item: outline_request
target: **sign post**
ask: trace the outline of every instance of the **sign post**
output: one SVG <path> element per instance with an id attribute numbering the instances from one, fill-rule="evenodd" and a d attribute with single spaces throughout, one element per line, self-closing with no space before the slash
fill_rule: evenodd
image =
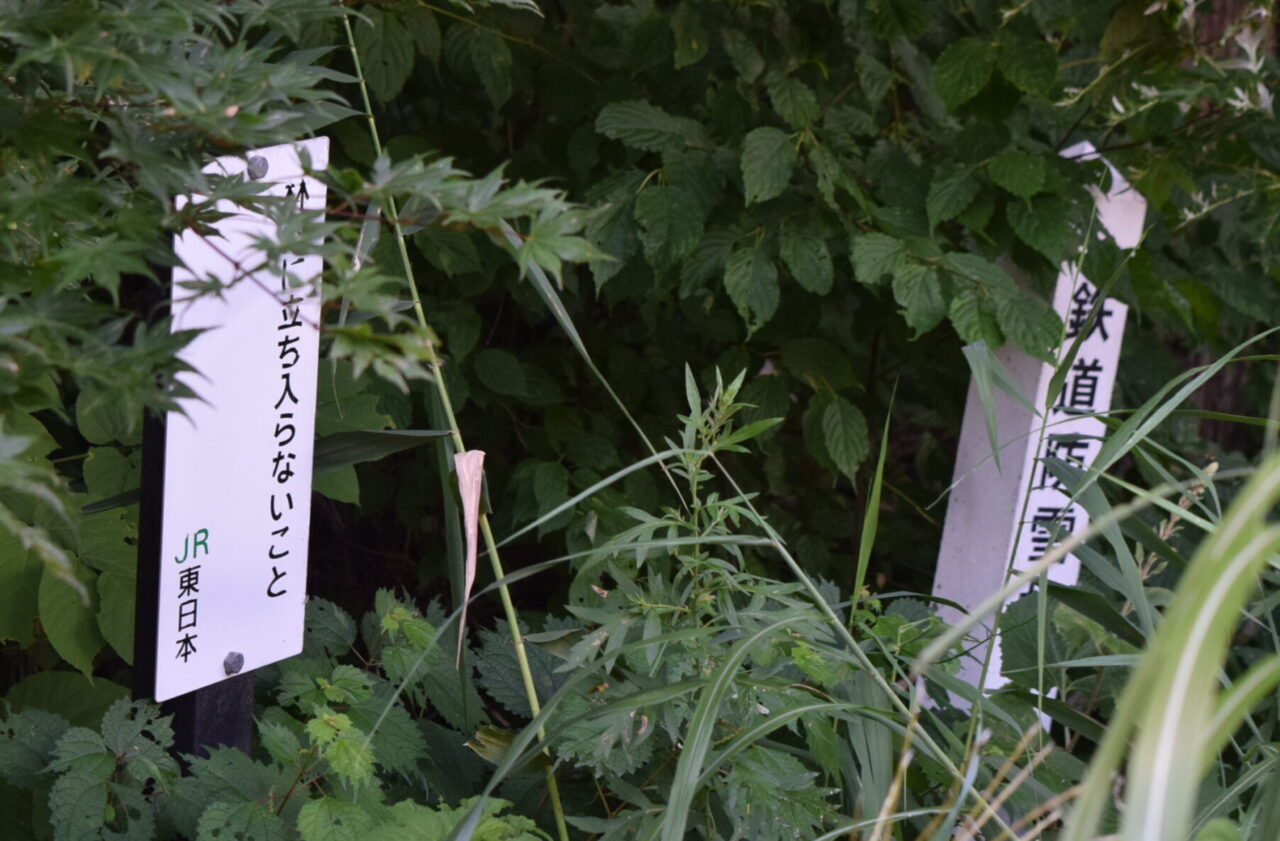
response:
<path id="1" fill-rule="evenodd" d="M 1098 288 L 1068 263 L 1063 264 L 1055 287 L 1054 307 L 1066 327 L 1066 340 L 1058 355 L 1060 365 L 1079 335 L 1086 330 L 1056 402 L 1042 418 L 1002 391 L 995 394 L 999 465 L 994 458 L 978 391 L 972 384 L 967 399 L 933 593 L 970 611 L 1004 584 L 1008 575 L 1026 570 L 1065 537 L 1086 530 L 1089 519 L 1083 507 L 1071 500 L 1045 461 L 1052 458 L 1088 468 L 1101 447 L 1105 424 L 1096 416 L 1110 409 L 1128 306 L 1114 299 L 1101 299 Z M 1094 193 L 1100 222 L 1122 248 L 1134 248 L 1141 239 L 1146 206 L 1141 196 L 1113 169 L 1111 191 Z M 1009 345 L 995 352 L 1020 394 L 1039 410 L 1044 408 L 1055 366 L 1047 365 Z M 986 679 L 981 678 L 989 647 L 980 644 L 961 665 L 960 676 L 971 684 L 988 691 L 1004 685 L 999 639 L 992 639 Z M 1069 554 L 1046 573 L 1049 581 L 1072 586 L 1078 581 L 1080 562 Z M 1064 151 L 1065 157 L 1096 158 L 1093 147 L 1085 143 Z M 948 623 L 959 620 L 961 612 L 944 606 L 938 613 Z"/>
<path id="2" fill-rule="evenodd" d="M 135 659 L 139 696 L 173 702 L 179 750 L 190 752 L 221 743 L 247 748 L 252 698 L 251 670 L 299 653 L 302 649 L 318 360 L 321 258 L 307 255 L 268 266 L 256 241 L 275 238 L 271 220 L 220 200 L 217 209 L 230 215 L 216 222 L 214 236 L 188 230 L 176 238 L 171 307 L 173 330 L 202 330 L 180 355 L 195 371 L 182 382 L 198 396 L 179 400 L 181 410 L 149 420 L 144 445 Z M 299 209 L 323 212 L 326 193 L 323 183 L 303 174 L 302 153 L 317 170 L 327 166 L 327 137 L 217 159 L 205 171 L 225 175 L 245 174 L 268 185 L 266 195 L 295 200 Z M 218 283 L 217 294 L 198 294 L 205 282 Z"/>

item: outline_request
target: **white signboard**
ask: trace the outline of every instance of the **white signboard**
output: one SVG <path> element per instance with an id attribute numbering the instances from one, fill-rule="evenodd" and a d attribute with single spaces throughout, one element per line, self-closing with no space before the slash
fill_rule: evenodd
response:
<path id="1" fill-rule="evenodd" d="M 1095 415 L 1109 411 L 1128 307 L 1112 298 L 1099 302 L 1099 290 L 1068 263 L 1062 264 L 1055 291 L 1054 306 L 1066 328 L 1066 338 L 1058 357 L 1061 364 L 1081 332 L 1088 330 L 1069 369 L 1061 393 L 1045 417 L 1036 416 L 1004 393 L 996 393 L 997 439 L 1002 449 L 999 467 L 993 458 L 983 409 L 975 387 L 970 386 L 933 592 L 970 610 L 1003 585 L 1009 573 L 1027 569 L 1067 536 L 1084 531 L 1090 522 L 1083 507 L 1071 501 L 1045 460 L 1055 459 L 1088 468 L 1100 450 L 1105 426 Z M 1112 168 L 1112 188 L 1106 193 L 1094 191 L 1099 221 L 1123 249 L 1137 246 L 1142 232 L 1146 201 Z M 996 352 L 1020 392 L 1039 410 L 1044 407 L 1055 366 L 1046 365 L 1010 346 Z M 1068 555 L 1046 573 L 1050 581 L 1071 586 L 1078 581 L 1080 565 L 1075 555 Z M 961 677 L 978 685 L 987 648 L 979 645 L 962 665 Z M 994 645 L 983 689 L 995 689 L 1007 683 L 1001 675 L 1001 650 Z M 1091 146 L 1082 144 L 1064 151 L 1065 157 L 1097 157 Z M 960 618 L 956 610 L 941 607 L 938 614 L 948 622 Z M 1099 312 L 1091 325 L 1087 323 L 1095 308 Z"/>
<path id="2" fill-rule="evenodd" d="M 253 239 L 274 236 L 273 224 L 266 218 L 221 201 L 217 209 L 234 214 L 216 223 L 217 237 L 189 230 L 176 239 L 175 250 L 184 267 L 173 271 L 172 328 L 204 330 L 181 354 L 197 373 L 183 379 L 199 398 L 182 400 L 183 412 L 167 416 L 154 698 L 163 701 L 293 655 L 302 649 L 317 376 L 320 306 L 317 286 L 322 264 L 318 257 L 291 258 L 282 265 L 267 265 Z M 269 185 L 268 195 L 293 198 L 301 208 L 323 212 L 326 192 L 323 183 L 303 175 L 298 150 L 306 149 L 312 170 L 327 167 L 328 138 L 320 138 L 216 160 L 206 171 L 230 175 L 245 173 Z M 216 295 L 196 296 L 188 284 L 212 278 L 227 286 Z"/>

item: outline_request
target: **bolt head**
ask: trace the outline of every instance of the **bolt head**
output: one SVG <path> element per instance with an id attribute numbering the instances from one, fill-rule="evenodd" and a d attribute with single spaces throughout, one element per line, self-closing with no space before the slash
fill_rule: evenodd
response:
<path id="1" fill-rule="evenodd" d="M 267 160 L 263 157 L 259 156 L 253 156 L 248 159 L 247 167 L 249 176 L 253 180 L 260 180 L 267 175 L 269 167 Z"/>
<path id="2" fill-rule="evenodd" d="M 223 665 L 226 675 L 231 676 L 239 673 L 242 669 L 244 665 L 244 657 L 242 653 L 233 651 L 228 653 L 224 659 Z"/>

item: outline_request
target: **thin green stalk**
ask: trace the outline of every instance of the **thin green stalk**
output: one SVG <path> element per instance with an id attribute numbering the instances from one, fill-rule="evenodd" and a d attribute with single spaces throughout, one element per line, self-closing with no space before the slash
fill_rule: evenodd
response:
<path id="1" fill-rule="evenodd" d="M 499 583 L 498 589 L 509 631 L 512 638 L 525 692 L 534 719 L 540 714 L 541 708 L 510 591 L 503 581 L 506 576 L 487 514 L 482 510 L 479 515 L 479 522 L 494 574 Z M 386 210 L 393 227 L 414 310 L 420 329 L 430 335 L 430 328 L 421 301 L 394 198 L 388 196 Z M 427 357 L 432 376 L 456 452 L 466 452 L 465 446 L 434 345 L 429 344 Z M 343 22 L 363 103 L 375 154 L 381 156 L 382 148 L 364 75 L 349 16 L 343 16 Z M 552 761 L 548 763 L 545 774 L 548 792 L 560 841 L 569 841 L 567 825 Z M 539 728 L 538 737 L 545 742 L 545 728 Z M 544 748 L 544 752 L 551 760 L 550 748 Z"/>

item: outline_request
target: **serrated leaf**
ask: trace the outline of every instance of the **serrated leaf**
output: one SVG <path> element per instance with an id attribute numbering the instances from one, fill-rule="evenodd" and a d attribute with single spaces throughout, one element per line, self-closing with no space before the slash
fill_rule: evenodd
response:
<path id="1" fill-rule="evenodd" d="M 809 770 L 795 756 L 779 751 L 752 745 L 737 756 L 726 776 L 724 802 L 737 829 L 736 835 L 756 841 L 785 841 L 799 837 L 815 837 L 834 811 L 829 800 L 830 790 L 814 784 L 815 773 Z"/>
<path id="2" fill-rule="evenodd" d="M 687 2 L 682 2 L 671 17 L 671 27 L 675 42 L 674 57 L 674 65 L 677 69 L 695 64 L 705 56 L 708 50 L 710 38 L 706 31 L 700 11 L 695 9 Z"/>
<path id="3" fill-rule="evenodd" d="M 298 813 L 297 826 L 302 841 L 360 841 L 375 825 L 375 819 L 360 806 L 355 803 L 332 797 L 322 797 L 305 804 Z"/>
<path id="4" fill-rule="evenodd" d="M 507 42 L 501 33 L 488 28 L 462 25 L 449 27 L 445 39 L 444 51 L 448 63 L 462 74 L 474 73 L 479 79 L 488 99 L 494 108 L 500 108 L 511 96 L 514 90 L 512 75 L 512 56 Z"/>
<path id="5" fill-rule="evenodd" d="M 1028 94 L 1041 97 L 1049 96 L 1056 80 L 1059 64 L 1058 55 L 1052 44 L 1042 39 L 1025 38 L 1009 34 L 1005 31 L 1002 35 L 997 54 L 997 62 L 1002 75 L 1013 85 Z"/>
<path id="6" fill-rule="evenodd" d="M 257 722 L 260 745 L 276 763 L 286 766 L 294 766 L 303 747 L 297 733 L 282 721 L 273 720 L 265 716 Z M 283 715 L 283 710 L 273 707 Z"/>
<path id="7" fill-rule="evenodd" d="M 741 159 L 741 167 L 747 204 L 769 200 L 780 195 L 790 182 L 796 155 L 795 146 L 786 133 L 776 127 L 761 127 L 753 130 L 744 138 Z"/>
<path id="8" fill-rule="evenodd" d="M 71 773 L 58 777 L 50 790 L 48 802 L 54 841 L 88 841 L 99 838 L 105 822 L 109 787 L 106 780 Z"/>
<path id="9" fill-rule="evenodd" d="M 850 256 L 856 279 L 865 285 L 873 286 L 879 284 L 886 275 L 892 275 L 905 258 L 906 254 L 905 245 L 901 240 L 876 232 L 856 235 L 852 242 Z"/>
<path id="10" fill-rule="evenodd" d="M 1046 166 L 1044 160 L 1039 156 L 1013 149 L 1009 149 L 996 156 L 987 165 L 989 175 L 995 183 L 1009 192 L 1024 199 L 1030 198 L 1044 187 L 1046 175 Z"/>
<path id="11" fill-rule="evenodd" d="M 729 258 L 725 266 L 724 279 L 725 288 L 751 334 L 770 320 L 776 311 L 779 303 L 779 292 L 776 266 L 760 247 L 737 250 Z"/>
<path id="12" fill-rule="evenodd" d="M 1078 244 L 1077 235 L 1072 227 L 1067 203 L 1059 196 L 1050 194 L 1035 197 L 1032 202 L 1020 201 L 1010 201 L 1006 206 L 1006 215 L 1010 225 L 1019 238 L 1042 254 L 1055 266 L 1068 258 L 1072 249 Z"/>
<path id="13" fill-rule="evenodd" d="M 825 408 L 822 418 L 822 429 L 824 442 L 828 455 L 840 471 L 853 482 L 858 468 L 868 455 L 870 446 L 866 421 L 862 411 L 840 395 L 835 395 Z"/>
<path id="14" fill-rule="evenodd" d="M 994 315 L 978 298 L 972 290 L 964 290 L 953 299 L 949 312 L 950 319 L 958 335 L 964 343 L 969 344 L 984 340 L 990 346 L 997 347 L 1003 344 L 1004 336 L 1000 331 Z"/>
<path id="15" fill-rule="evenodd" d="M 748 84 L 755 81 L 764 70 L 765 62 L 759 51 L 749 38 L 736 29 L 725 29 L 722 33 L 723 45 L 735 69 L 739 74 L 742 80 Z"/>
<path id="16" fill-rule="evenodd" d="M 981 287 L 989 293 L 993 291 L 1006 292 L 1014 295 L 1017 291 L 1017 287 L 1011 276 L 1002 268 L 975 254 L 964 252 L 956 252 L 945 255 L 942 261 L 943 266 L 960 277 Z"/>
<path id="17" fill-rule="evenodd" d="M 205 809 L 198 822 L 195 841 L 287 841 L 288 834 L 283 820 L 263 803 L 251 801 L 239 803 L 214 802 Z"/>
<path id="18" fill-rule="evenodd" d="M 695 146 L 706 145 L 705 133 L 700 123 L 687 118 L 673 116 L 665 111 L 642 100 L 632 100 L 607 104 L 599 113 L 595 125 L 598 132 L 611 139 L 618 140 L 633 148 L 648 151 L 660 151 L 671 146 Z"/>
<path id="19" fill-rule="evenodd" d="M 410 5 L 399 10 L 401 18 L 419 54 L 426 56 L 434 66 L 438 67 L 441 55 L 441 33 L 434 14 L 427 8 L 417 5 Z"/>
<path id="20" fill-rule="evenodd" d="M 373 94 L 382 102 L 388 102 L 400 92 L 413 70 L 414 44 L 410 30 L 393 14 L 372 6 L 365 6 L 360 11 L 366 20 L 356 20 L 353 33 L 366 83 Z"/>
<path id="21" fill-rule="evenodd" d="M 779 251 L 781 259 L 797 282 L 807 290 L 818 295 L 826 295 L 832 288 L 834 277 L 834 266 L 826 240 L 796 225 L 789 225 L 781 233 Z"/>
<path id="22" fill-rule="evenodd" d="M 410 774 L 416 769 L 416 763 L 426 755 L 426 747 L 421 731 L 405 709 L 398 705 L 388 706 L 390 690 L 388 689 L 350 709 L 352 721 L 362 730 L 373 733 L 372 744 L 377 763 L 381 768 L 394 773 Z"/>
<path id="23" fill-rule="evenodd" d="M 643 245 L 646 258 L 656 273 L 662 274 L 692 252 L 702 235 L 703 217 L 699 203 L 690 192 L 681 187 L 661 186 L 649 186 L 637 196 L 635 204 L 636 219 L 641 228 L 640 238 Z"/>
<path id="24" fill-rule="evenodd" d="M 931 231 L 939 223 L 954 218 L 960 214 L 970 205 L 980 189 L 980 184 L 969 169 L 938 173 L 932 181 L 926 201 L 926 209 Z"/>
<path id="25" fill-rule="evenodd" d="M 995 61 L 995 51 L 990 43 L 974 37 L 965 37 L 952 42 L 947 46 L 933 66 L 932 79 L 935 90 L 949 109 L 955 109 L 976 95 L 988 83 Z"/>
<path id="26" fill-rule="evenodd" d="M 39 709 L 10 713 L 0 724 L 0 777 L 11 785 L 26 789 L 34 787 L 38 777 L 48 764 L 56 744 L 71 725 L 65 718 Z"/>
<path id="27" fill-rule="evenodd" d="M 413 241 L 421 253 L 431 264 L 450 277 L 454 277 L 471 272 L 479 271 L 482 265 L 475 243 L 470 233 L 463 231 L 456 231 L 432 226 L 428 226 L 413 235 Z"/>
<path id="28" fill-rule="evenodd" d="M 691 254 L 684 260 L 681 268 L 680 297 L 687 298 L 705 286 L 709 281 L 722 275 L 725 265 L 739 238 L 738 230 L 731 229 L 714 229 L 705 232 Z"/>
<path id="29" fill-rule="evenodd" d="M 855 61 L 855 65 L 859 83 L 867 100 L 874 109 L 884 97 L 892 83 L 892 75 L 888 68 L 869 51 L 859 51 Z"/>
<path id="30" fill-rule="evenodd" d="M 895 299 L 903 308 L 906 321 L 914 330 L 917 338 L 937 325 L 947 316 L 948 308 L 944 298 L 940 277 L 935 269 L 919 264 L 907 263 L 900 266 L 893 276 L 893 291 Z"/>
<path id="31" fill-rule="evenodd" d="M 527 392 L 527 385 L 523 366 L 515 355 L 505 350 L 494 348 L 487 348 L 476 355 L 474 362 L 476 373 L 482 383 L 488 388 L 501 395 L 516 397 L 523 397 Z"/>
<path id="32" fill-rule="evenodd" d="M 1054 359 L 1053 350 L 1060 344 L 1062 337 L 1062 322 L 1050 306 L 1025 295 L 1004 295 L 997 301 L 996 314 L 1001 331 L 1026 352 L 1051 364 Z"/>
<path id="33" fill-rule="evenodd" d="M 779 70 L 773 70 L 766 75 L 765 86 L 774 109 L 790 125 L 796 129 L 801 129 L 809 125 L 818 116 L 819 110 L 817 99 L 812 90 L 800 80 Z"/>
<path id="34" fill-rule="evenodd" d="M 105 642 L 99 632 L 95 618 L 96 598 L 86 604 L 75 590 L 59 578 L 46 566 L 41 579 L 38 596 L 41 623 L 50 642 L 61 657 L 85 675 L 91 676 L 94 658 Z M 92 586 L 96 596 L 96 579 L 85 566 L 77 564 L 74 571 L 78 578 Z"/>

